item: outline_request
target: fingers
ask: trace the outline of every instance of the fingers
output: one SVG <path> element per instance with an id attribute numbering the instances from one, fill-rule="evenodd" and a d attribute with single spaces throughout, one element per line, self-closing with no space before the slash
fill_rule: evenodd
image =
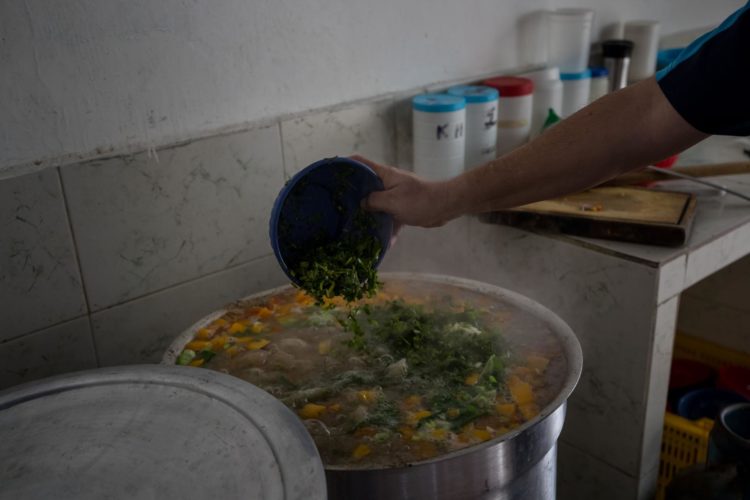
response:
<path id="1" fill-rule="evenodd" d="M 363 208 L 368 211 L 392 213 L 390 209 L 390 197 L 388 191 L 373 191 L 367 197 L 363 198 L 362 203 Z"/>
<path id="2" fill-rule="evenodd" d="M 388 182 L 391 176 L 391 168 L 381 164 L 377 163 L 359 155 L 353 155 L 349 157 L 354 160 L 362 163 L 371 168 L 381 179 L 385 185 L 386 189 L 389 187 Z"/>

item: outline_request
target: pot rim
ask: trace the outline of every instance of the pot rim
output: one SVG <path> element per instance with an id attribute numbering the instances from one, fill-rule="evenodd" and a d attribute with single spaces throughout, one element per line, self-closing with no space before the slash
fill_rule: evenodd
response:
<path id="1" fill-rule="evenodd" d="M 493 447 L 504 442 L 509 441 L 526 432 L 544 420 L 566 402 L 578 383 L 582 372 L 583 358 L 580 343 L 571 328 L 558 316 L 548 308 L 525 296 L 498 286 L 470 279 L 427 273 L 383 272 L 378 275 L 384 281 L 390 279 L 405 280 L 416 280 L 453 285 L 473 291 L 495 296 L 531 314 L 545 322 L 559 339 L 567 364 L 566 376 L 556 396 L 533 418 L 512 430 L 493 439 L 423 461 L 413 462 L 396 467 L 383 467 L 361 468 L 342 466 L 323 466 L 330 471 L 377 471 L 405 467 L 414 467 L 439 462 Z M 197 331 L 224 314 L 227 310 L 221 309 L 205 316 L 179 334 L 167 349 L 161 361 L 162 364 L 173 364 L 184 347 L 193 337 Z M 295 287 L 291 283 L 249 295 L 237 301 L 251 300 L 275 294 Z"/>

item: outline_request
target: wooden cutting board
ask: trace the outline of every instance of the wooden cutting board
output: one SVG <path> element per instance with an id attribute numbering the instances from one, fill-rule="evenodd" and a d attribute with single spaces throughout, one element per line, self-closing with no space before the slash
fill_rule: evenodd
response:
<path id="1" fill-rule="evenodd" d="M 601 238 L 638 243 L 668 246 L 678 246 L 684 244 L 690 232 L 696 203 L 694 194 L 652 190 L 634 187 L 599 187 L 584 192 L 556 199 L 534 203 L 513 209 L 489 214 L 483 218 L 486 222 L 499 223 L 533 229 L 554 230 L 564 233 L 587 237 Z"/>

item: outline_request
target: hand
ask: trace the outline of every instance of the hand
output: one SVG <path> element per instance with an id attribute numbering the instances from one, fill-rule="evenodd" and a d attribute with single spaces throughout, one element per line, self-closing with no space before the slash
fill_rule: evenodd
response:
<path id="1" fill-rule="evenodd" d="M 426 227 L 435 227 L 443 225 L 452 218 L 448 209 L 447 184 L 443 182 L 434 182 L 428 181 L 408 172 L 389 166 L 381 165 L 355 154 L 351 158 L 364 164 L 373 169 L 383 182 L 385 190 L 373 192 L 363 200 L 363 206 L 366 210 L 386 212 L 394 216 L 396 227 L 394 234 L 403 224 Z"/>

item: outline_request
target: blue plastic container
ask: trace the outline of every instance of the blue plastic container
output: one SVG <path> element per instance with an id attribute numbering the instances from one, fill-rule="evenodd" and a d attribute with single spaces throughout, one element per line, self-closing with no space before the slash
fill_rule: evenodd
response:
<path id="1" fill-rule="evenodd" d="M 290 271 L 295 268 L 298 261 L 313 247 L 335 241 L 354 232 L 354 217 L 360 209 L 361 200 L 374 191 L 384 189 L 383 183 L 374 171 L 364 164 L 348 158 L 336 157 L 318 161 L 308 166 L 291 178 L 281 190 L 273 206 L 269 227 L 270 241 L 276 257 L 283 271 L 295 284 L 300 284 Z M 373 213 L 376 225 L 367 231 L 379 240 L 382 248 L 378 261 L 378 266 L 388 249 L 393 229 L 393 217 L 384 213 Z"/>
<path id="2" fill-rule="evenodd" d="M 677 407 L 677 414 L 682 417 L 692 420 L 696 420 L 702 418 L 709 418 L 715 420 L 724 407 L 737 403 L 746 402 L 745 398 L 738 394 L 732 391 L 722 389 L 708 388 L 694 390 L 687 393 L 678 400 Z"/>

